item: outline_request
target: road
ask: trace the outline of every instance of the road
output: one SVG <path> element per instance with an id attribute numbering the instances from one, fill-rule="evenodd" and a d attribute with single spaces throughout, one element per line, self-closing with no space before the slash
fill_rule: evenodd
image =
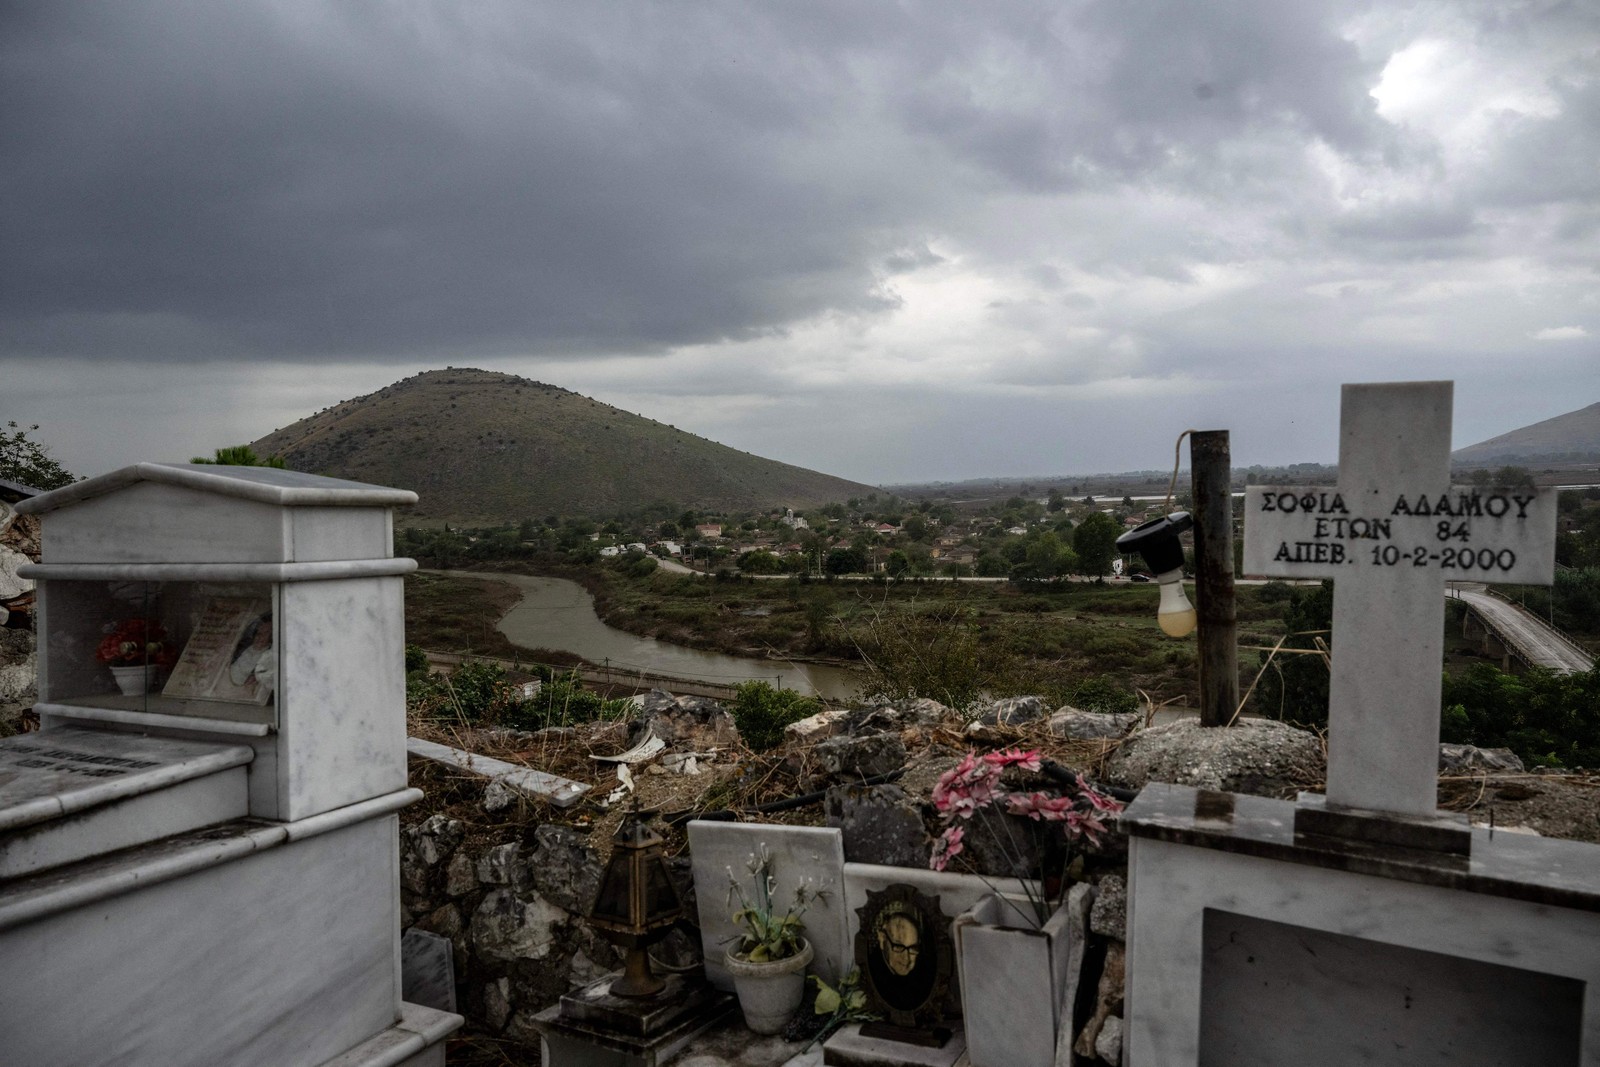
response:
<path id="1" fill-rule="evenodd" d="M 1459 592 L 1460 598 L 1470 604 L 1505 639 L 1519 647 L 1532 663 L 1564 673 L 1588 671 L 1594 664 L 1593 658 L 1530 613 L 1484 591 L 1463 588 Z"/>

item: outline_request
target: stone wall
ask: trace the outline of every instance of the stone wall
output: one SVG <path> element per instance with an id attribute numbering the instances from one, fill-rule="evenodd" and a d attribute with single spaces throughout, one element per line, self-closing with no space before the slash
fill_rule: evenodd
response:
<path id="1" fill-rule="evenodd" d="M 34 583 L 17 575 L 18 566 L 39 560 L 39 519 L 35 516 L 16 516 L 7 508 L 0 511 L 0 737 L 17 732 L 23 713 L 32 707 L 37 697 L 33 597 Z"/>
<path id="2" fill-rule="evenodd" d="M 586 832 L 554 822 L 515 820 L 488 827 L 467 823 L 444 812 L 428 813 L 426 801 L 400 831 L 401 926 L 414 926 L 451 939 L 459 1010 L 487 1032 L 537 1047 L 538 1037 L 529 1020 L 565 993 L 621 966 L 621 954 L 582 921 L 602 878 L 604 860 Z M 671 967 L 697 963 L 688 937 L 678 933 L 652 953 Z M 688 859 L 671 859 L 668 866 L 691 914 L 695 903 Z"/>

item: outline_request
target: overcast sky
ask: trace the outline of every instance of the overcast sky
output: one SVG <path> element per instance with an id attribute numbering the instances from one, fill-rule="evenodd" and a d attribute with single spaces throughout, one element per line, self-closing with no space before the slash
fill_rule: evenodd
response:
<path id="1" fill-rule="evenodd" d="M 551 382 L 756 453 L 872 483 L 1166 467 L 1183 428 L 1228 428 L 1237 465 L 1335 459 L 1339 382 L 1455 378 L 1457 447 L 1600 400 L 1600 3 L 1048 0 L 1044 2 L 506 3 L 39 2 L 0 1 L 0 419 L 31 423 L 56 458 L 81 476 L 242 442 L 423 369 L 473 365 Z"/>

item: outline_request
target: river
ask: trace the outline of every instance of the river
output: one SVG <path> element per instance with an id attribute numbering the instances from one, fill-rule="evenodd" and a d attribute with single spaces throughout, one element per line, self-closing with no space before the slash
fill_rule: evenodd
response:
<path id="1" fill-rule="evenodd" d="M 638 670 L 724 684 L 758 680 L 831 700 L 846 700 L 853 697 L 859 684 L 857 674 L 845 668 L 783 660 L 754 659 L 698 650 L 629 633 L 607 626 L 596 614 L 592 597 L 583 587 L 567 579 L 483 572 L 448 570 L 439 574 L 502 582 L 518 588 L 523 598 L 499 621 L 497 629 L 513 643 L 524 648 L 546 648 L 576 654 L 592 662 L 623 671 Z"/>

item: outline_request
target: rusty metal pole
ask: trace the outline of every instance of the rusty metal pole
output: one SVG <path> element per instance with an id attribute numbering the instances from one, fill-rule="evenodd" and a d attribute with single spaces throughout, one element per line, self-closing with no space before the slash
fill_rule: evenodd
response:
<path id="1" fill-rule="evenodd" d="M 1231 463 L 1228 431 L 1196 431 L 1190 434 L 1193 501 L 1201 725 L 1222 726 L 1231 722 L 1239 700 L 1237 656 L 1237 619 L 1234 580 Z"/>

